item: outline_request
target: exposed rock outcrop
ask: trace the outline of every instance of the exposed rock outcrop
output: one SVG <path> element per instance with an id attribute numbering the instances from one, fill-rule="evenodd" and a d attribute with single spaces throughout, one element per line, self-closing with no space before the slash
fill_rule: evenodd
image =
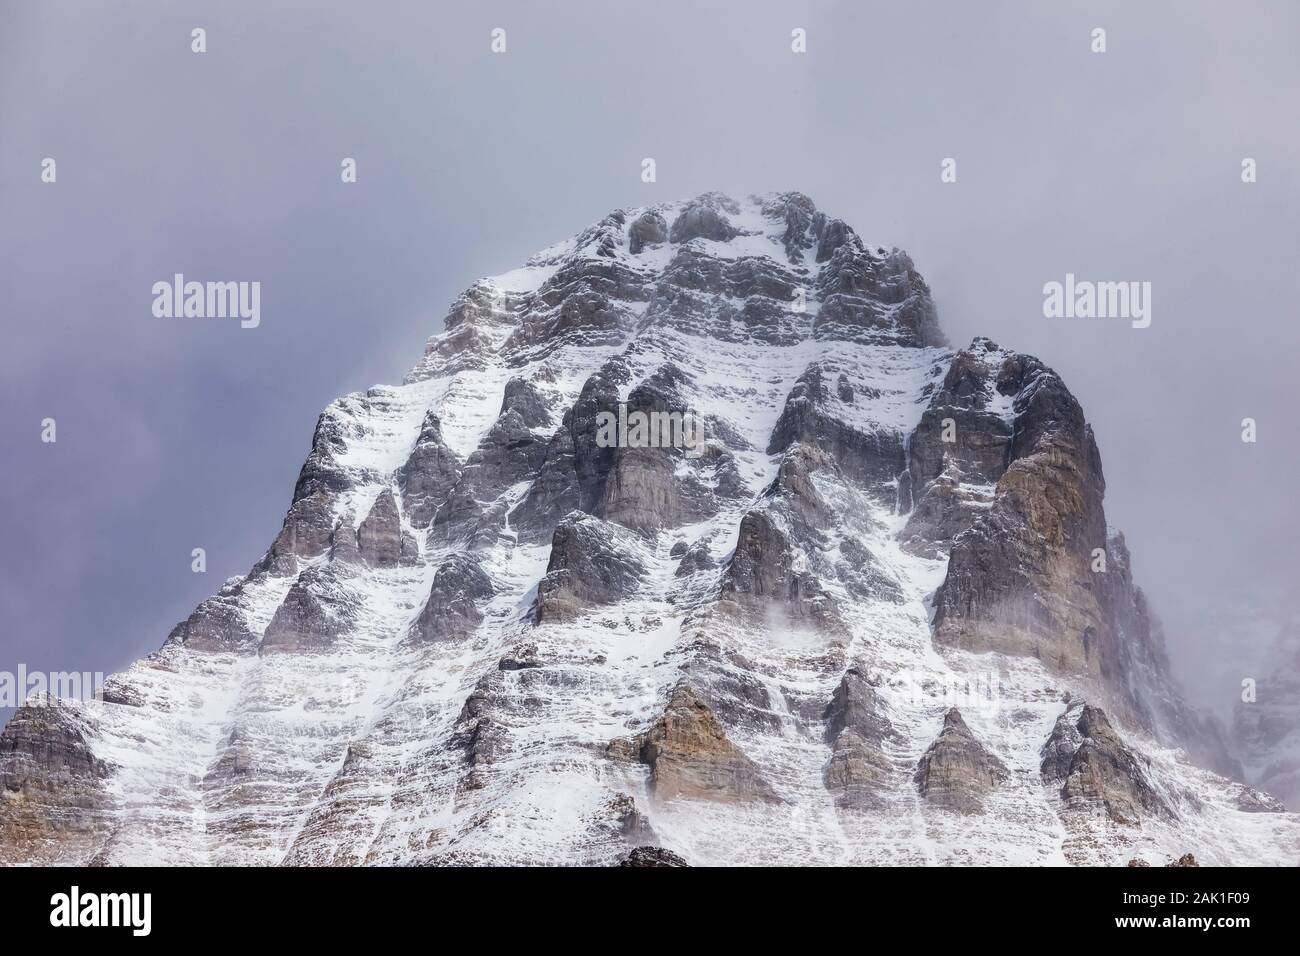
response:
<path id="1" fill-rule="evenodd" d="M 1009 778 L 1009 772 L 1003 763 L 982 744 L 967 727 L 957 708 L 952 708 L 946 714 L 941 732 L 919 761 L 914 780 L 921 796 L 935 805 L 961 813 L 978 813 L 983 811 L 985 796 L 1002 785 Z"/>
<path id="2" fill-rule="evenodd" d="M 654 842 L 657 838 L 653 828 L 646 817 L 637 806 L 636 801 L 629 794 L 620 793 L 611 801 L 608 808 L 617 828 L 619 837 L 635 847 L 643 847 Z"/>
<path id="3" fill-rule="evenodd" d="M 0 736 L 0 862 L 187 865 L 682 864 L 664 845 L 680 837 L 694 864 L 1117 862 L 1193 845 L 1204 862 L 1294 863 L 1300 824 L 1264 792 L 1188 765 L 1175 743 L 1205 768 L 1237 774 L 1215 724 L 1188 708 L 1170 677 L 1159 623 L 1133 579 L 1124 538 L 1106 526 L 1099 455 L 1079 405 L 1047 366 L 980 338 L 958 353 L 944 345 L 929 289 L 904 252 L 866 244 L 849 225 L 791 192 L 736 201 L 719 194 L 613 212 L 505 274 L 472 283 L 401 385 L 344 396 L 322 413 L 280 533 L 248 575 L 232 579 L 175 629 L 162 650 L 106 682 L 102 698 L 43 712 L 23 707 Z M 1272 667 L 1237 724 L 1249 781 L 1285 783 L 1295 771 L 1287 683 Z M 969 727 L 953 709 L 932 744 L 921 734 L 939 718 L 928 698 L 906 690 L 983 686 L 997 668 L 1005 706 Z M 667 416 L 670 441 L 639 443 L 635 426 L 601 434 L 604 417 Z M 1073 708 L 1038 752 L 1066 693 L 1083 693 L 1108 715 Z M 703 424 L 703 447 L 671 431 L 688 413 Z M 1141 840 L 1108 818 L 1145 820 L 1160 815 Z M 1061 827 L 1042 815 L 1060 797 Z"/>
<path id="4" fill-rule="evenodd" d="M 379 495 L 365 519 L 357 529 L 358 552 L 364 561 L 373 567 L 393 567 L 414 562 L 418 557 L 418 548 L 413 536 L 402 527 L 401 517 L 395 497 L 390 489 L 384 489 Z"/>
<path id="5" fill-rule="evenodd" d="M 252 650 L 257 638 L 248 625 L 244 614 L 237 599 L 240 592 L 240 585 L 234 584 L 225 587 L 215 596 L 204 601 L 189 617 L 174 628 L 167 640 L 184 645 L 191 650 L 220 652 L 242 649 Z"/>
<path id="6" fill-rule="evenodd" d="M 65 705 L 50 697 L 21 706 L 6 724 L 0 736 L 0 865 L 57 863 L 70 845 L 89 855 L 97 837 L 107 826 L 103 818 L 112 805 L 104 785 L 112 770 L 110 763 L 96 756 L 87 738 L 84 720 L 74 705 Z"/>
<path id="7" fill-rule="evenodd" d="M 1041 773 L 1045 782 L 1060 786 L 1060 795 L 1067 809 L 1101 807 L 1117 823 L 1135 824 L 1148 815 L 1169 815 L 1169 808 L 1153 787 L 1143 763 L 1124 742 L 1101 709 L 1079 702 L 1062 714 L 1042 751 Z"/>
<path id="8" fill-rule="evenodd" d="M 260 648 L 261 653 L 318 651 L 326 649 L 348 630 L 354 616 L 354 607 L 332 565 L 309 567 L 297 579 L 267 626 Z"/>
<path id="9" fill-rule="evenodd" d="M 631 759 L 650 768 L 650 787 L 658 800 L 703 799 L 727 802 L 742 801 L 779 802 L 778 798 L 752 761 L 730 741 L 711 709 L 686 685 L 679 685 L 673 692 L 664 713 L 645 732 L 630 740 L 618 740 L 610 744 L 610 755 L 617 759 Z"/>
<path id="10" fill-rule="evenodd" d="M 591 606 L 608 605 L 628 596 L 635 591 L 644 573 L 638 545 L 629 532 L 594 517 L 575 513 L 569 516 L 555 528 L 546 576 L 538 584 L 535 614 L 538 623 L 572 618 Z"/>
<path id="11" fill-rule="evenodd" d="M 443 440 L 440 417 L 431 409 L 425 416 L 415 444 L 406 461 L 397 473 L 398 484 L 412 525 L 418 528 L 427 528 L 461 475 L 460 461 Z"/>
<path id="12" fill-rule="evenodd" d="M 411 629 L 410 638 L 419 641 L 446 641 L 460 639 L 469 635 L 484 620 L 481 605 L 495 593 L 491 579 L 470 555 L 453 555 L 445 560 L 435 574 L 427 600 Z"/>
<path id="13" fill-rule="evenodd" d="M 834 602 L 816 571 L 825 539 L 822 530 L 831 512 L 817 491 L 811 475 L 823 460 L 819 452 L 802 444 L 785 456 L 773 482 L 764 492 L 757 507 L 746 513 L 741 522 L 736 547 L 723 572 L 719 603 L 723 609 L 751 619 L 785 615 L 793 624 L 836 630 L 842 626 Z"/>
<path id="14" fill-rule="evenodd" d="M 661 847 L 651 846 L 642 846 L 632 850 L 618 862 L 618 867 L 685 867 L 689 866 L 683 858 L 672 852 Z"/>
<path id="15" fill-rule="evenodd" d="M 827 380 L 829 369 L 822 363 L 812 363 L 799 378 L 787 397 L 785 406 L 772 434 L 767 450 L 767 454 L 777 454 L 799 443 L 817 448 L 829 456 L 848 479 L 892 501 L 894 492 L 886 485 L 905 470 L 904 434 L 894 430 L 864 431 L 845 422 L 854 417 L 845 413 L 844 406 L 853 404 L 845 401 L 843 389 L 832 389 Z"/>
<path id="16" fill-rule="evenodd" d="M 1099 454 L 1080 407 L 1057 376 L 1034 359 L 1014 354 L 1006 359 L 999 373 L 999 388 L 1015 395 L 1014 439 L 1009 449 L 1010 463 L 998 479 L 996 497 L 968 531 L 953 540 L 948 574 L 935 599 L 935 637 L 938 642 L 975 651 L 996 651 L 1039 658 L 1058 671 L 1110 677 L 1119 674 L 1119 639 L 1099 600 L 1092 569 L 1094 549 L 1106 547 L 1107 535 L 1102 503 L 1104 488 Z"/>
<path id="17" fill-rule="evenodd" d="M 875 691 L 861 671 L 851 667 L 843 676 L 823 714 L 826 724 L 825 739 L 832 749 L 832 754 L 823 772 L 823 783 L 835 795 L 838 805 L 847 808 L 871 808 L 880 805 L 880 794 L 887 789 L 893 774 L 893 767 L 881 746 L 894 732 Z"/>
<path id="18" fill-rule="evenodd" d="M 646 246 L 661 244 L 669 239 L 668 225 L 661 213 L 651 210 L 644 213 L 631 223 L 629 227 L 629 251 L 635 255 L 640 253 Z"/>
<path id="19" fill-rule="evenodd" d="M 727 217 L 727 212 L 738 212 L 733 202 L 716 194 L 710 194 L 688 204 L 678 215 L 671 226 L 669 237 L 672 243 L 684 243 L 696 238 L 703 238 L 721 242 L 728 241 L 736 236 L 737 232 Z"/>

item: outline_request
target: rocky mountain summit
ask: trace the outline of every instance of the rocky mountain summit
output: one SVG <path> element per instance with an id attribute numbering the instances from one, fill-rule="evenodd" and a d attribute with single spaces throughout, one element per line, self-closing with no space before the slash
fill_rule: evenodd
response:
<path id="1" fill-rule="evenodd" d="M 1230 776 L 1241 774 L 1214 725 L 1187 707 L 1170 677 L 1160 626 L 1134 580 L 1125 540 L 1106 523 L 1101 454 L 1080 405 L 1049 366 L 980 337 L 961 350 L 946 344 L 928 287 L 905 252 L 871 245 L 798 192 L 735 200 L 713 192 L 689 201 L 615 212 L 511 272 L 474 283 L 459 299 L 403 383 L 340 398 L 321 414 L 282 527 L 264 556 L 178 624 L 160 650 L 109 680 L 101 700 L 23 706 L 0 735 L 0 859 L 7 863 L 326 864 L 550 863 L 642 866 L 769 863 L 1160 863 L 1188 852 L 1211 865 L 1300 862 L 1300 818 Z M 602 422 L 636 413 L 699 420 L 705 443 L 602 441 Z M 1263 712 L 1237 734 L 1264 747 L 1287 728 Z"/>

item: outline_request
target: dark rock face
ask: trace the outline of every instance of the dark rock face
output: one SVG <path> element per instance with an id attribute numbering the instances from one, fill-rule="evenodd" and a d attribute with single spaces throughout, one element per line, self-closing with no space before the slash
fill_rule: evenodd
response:
<path id="1" fill-rule="evenodd" d="M 634 254 L 639 254 L 646 246 L 658 244 L 667 241 L 669 236 L 667 223 L 662 215 L 654 211 L 648 211 L 633 221 L 629 229 L 629 250 Z"/>
<path id="2" fill-rule="evenodd" d="M 998 391 L 1002 353 L 988 339 L 976 339 L 971 348 L 955 355 L 939 388 L 932 394 L 930 402 L 908 444 L 908 457 L 905 495 L 913 498 L 913 507 L 904 536 L 910 550 L 932 556 L 970 526 L 993 501 L 993 486 L 1008 467 L 1013 425 L 996 407 L 998 396 L 1012 397 Z M 1000 386 L 1009 390 L 1015 383 L 1005 379 Z"/>
<path id="3" fill-rule="evenodd" d="M 418 641 L 442 641 L 457 640 L 468 636 L 481 623 L 484 615 L 479 606 L 495 593 L 491 580 L 474 559 L 466 555 L 453 555 L 443 563 L 435 574 L 428 599 L 411 629 L 411 638 Z"/>
<path id="4" fill-rule="evenodd" d="M 816 447 L 829 455 L 841 472 L 850 480 L 880 495 L 886 494 L 885 486 L 905 470 L 904 435 L 893 431 L 865 433 L 844 422 L 836 407 L 845 403 L 838 388 L 833 393 L 827 382 L 824 367 L 819 363 L 812 363 L 802 374 L 788 396 L 783 412 L 774 429 L 767 450 L 767 454 L 778 454 L 799 442 Z M 891 489 L 887 494 L 892 501 L 894 493 Z"/>
<path id="5" fill-rule="evenodd" d="M 902 600 L 902 591 L 898 583 L 869 549 L 856 539 L 846 537 L 841 540 L 839 548 L 840 559 L 835 566 L 836 575 L 853 597 L 863 600 L 896 602 Z"/>
<path id="6" fill-rule="evenodd" d="M 625 406 L 628 417 L 640 414 L 660 416 L 646 420 L 661 422 L 653 443 L 661 447 L 613 447 L 601 460 L 608 468 L 596 469 L 589 487 L 594 491 L 593 514 L 646 534 L 701 518 L 716 511 L 715 491 L 704 483 L 705 474 L 716 479 L 718 472 L 730 470 L 732 481 L 711 481 L 724 493 L 740 484 L 731 453 L 714 446 L 706 459 L 691 457 L 695 452 L 671 442 L 696 440 L 698 452 L 703 454 L 703 423 L 691 425 L 694 413 L 683 394 L 691 385 L 688 377 L 673 364 L 666 364 L 631 391 Z M 672 422 L 684 423 L 674 436 Z M 664 435 L 663 422 L 671 423 Z M 617 416 L 616 407 L 605 409 Z"/>
<path id="7" fill-rule="evenodd" d="M 351 520 L 341 519 L 336 525 L 332 534 L 329 554 L 329 558 L 332 563 L 351 565 L 360 565 L 363 561 L 358 542 L 357 529 Z"/>
<path id="8" fill-rule="evenodd" d="M 239 587 L 223 588 L 218 595 L 203 602 L 187 619 L 176 626 L 168 637 L 168 643 L 179 643 L 194 651 L 225 652 L 244 649 L 251 652 L 255 644 L 256 637 L 249 628 L 238 604 Z"/>
<path id="9" fill-rule="evenodd" d="M 937 644 L 1037 658 L 1056 673 L 1094 677 L 1109 691 L 1108 703 L 1122 718 L 1183 743 L 1198 761 L 1222 773 L 1240 776 L 1215 722 L 1187 708 L 1170 677 L 1161 631 L 1131 573 L 1129 553 L 1121 535 L 1108 533 L 1103 504 L 1105 485 L 1099 453 L 1080 406 L 1057 375 L 1033 357 L 1006 352 L 987 339 L 979 338 L 952 360 L 909 442 L 909 460 L 900 498 L 914 502 L 903 537 L 907 550 L 934 557 L 950 551 L 948 575 L 935 596 L 934 635 Z"/>
<path id="10" fill-rule="evenodd" d="M 440 419 L 431 410 L 425 416 L 416 444 L 397 475 L 400 491 L 412 525 L 417 528 L 427 528 L 439 508 L 459 479 L 461 471 L 459 460 L 443 440 Z"/>
<path id="11" fill-rule="evenodd" d="M 649 766 L 652 791 L 658 799 L 703 799 L 727 802 L 744 801 L 780 802 L 752 761 L 730 741 L 710 708 L 687 685 L 679 685 L 674 691 L 664 713 L 647 731 L 633 739 L 615 741 L 610 746 L 610 755 L 618 759 L 632 759 Z"/>
<path id="12" fill-rule="evenodd" d="M 717 562 L 712 558 L 707 543 L 700 541 L 692 544 L 682 553 L 680 561 L 674 573 L 676 577 L 688 577 L 697 573 L 714 570 L 717 566 Z"/>
<path id="13" fill-rule="evenodd" d="M 777 712 L 777 707 L 787 702 L 774 699 L 774 689 L 756 675 L 754 662 L 733 651 L 728 651 L 702 635 L 691 644 L 691 660 L 685 669 L 685 678 L 691 690 L 709 709 L 725 728 L 744 728 L 765 733 L 780 732 L 782 724 Z"/>
<path id="14" fill-rule="evenodd" d="M 786 455 L 772 484 L 764 492 L 759 505 L 745 514 L 741 522 L 736 549 L 724 568 L 720 593 L 720 607 L 743 617 L 765 617 L 775 609 L 788 616 L 793 622 L 831 629 L 840 627 L 836 606 L 815 569 L 822 568 L 827 574 L 834 573 L 819 556 L 824 548 L 824 535 L 819 529 L 830 521 L 831 510 L 818 493 L 810 475 L 825 462 L 824 456 L 810 446 L 801 445 Z M 812 565 L 812 571 L 799 565 Z"/>
<path id="15" fill-rule="evenodd" d="M 1060 783 L 1062 800 L 1068 809 L 1102 807 L 1111 818 L 1120 823 L 1136 823 L 1146 815 L 1169 815 L 1168 807 L 1152 786 L 1142 762 L 1124 743 L 1100 708 L 1077 703 L 1061 716 L 1043 749 L 1041 770 L 1044 781 L 1053 784 Z"/>
<path id="16" fill-rule="evenodd" d="M 765 216 L 786 223 L 786 229 L 782 239 L 787 254 L 793 261 L 800 262 L 804 259 L 804 252 L 813 246 L 816 241 L 815 236 L 811 235 L 814 217 L 817 211 L 811 199 L 803 194 L 795 192 L 786 192 L 771 198 L 763 205 L 762 210 Z"/>
<path id="17" fill-rule="evenodd" d="M 650 292 L 643 275 L 618 260 L 597 255 L 564 263 L 529 301 L 529 308 L 518 315 L 512 331 L 501 351 L 514 367 L 537 360 L 565 345 L 581 346 L 618 345 L 635 327 L 640 315 L 628 304 L 648 299 Z M 613 249 L 625 241 L 625 215 L 617 211 L 587 232 L 601 236 L 596 241 Z"/>
<path id="18" fill-rule="evenodd" d="M 262 653 L 277 652 L 300 652 L 326 649 L 350 628 L 354 614 L 353 604 L 344 590 L 331 565 L 308 568 L 299 576 L 267 626 L 260 649 Z"/>
<path id="19" fill-rule="evenodd" d="M 694 386 L 689 377 L 669 361 L 638 384 L 623 403 L 619 402 L 620 390 L 632 377 L 624 361 L 612 360 L 587 380 L 579 397 L 545 447 L 533 473 L 538 475 L 511 520 L 530 539 L 551 531 L 563 515 L 577 509 L 646 534 L 702 518 L 715 511 L 720 501 L 748 495 L 731 452 L 719 444 L 700 445 L 708 427 L 696 416 L 686 396 Z M 641 414 L 659 416 L 655 442 L 649 447 L 622 447 L 603 443 L 600 421 L 605 413 L 628 421 Z"/>
<path id="20" fill-rule="evenodd" d="M 914 780 L 921 795 L 931 803 L 961 813 L 978 813 L 983 811 L 984 797 L 1008 779 L 1009 772 L 1003 763 L 972 734 L 956 708 L 952 708 L 946 715 L 941 733 L 922 757 L 915 773 Z"/>
<path id="21" fill-rule="evenodd" d="M 95 756 L 86 738 L 80 717 L 64 705 L 52 702 L 20 706 L 0 734 L 0 839 L 0 865 L 41 863 L 46 860 L 45 853 L 83 844 L 89 856 L 89 846 L 102 827 L 102 814 L 108 810 L 110 802 L 104 790 L 104 782 L 110 775 L 113 767 Z"/>
<path id="22" fill-rule="evenodd" d="M 499 670 L 506 671 L 531 669 L 541 666 L 538 656 L 538 649 L 536 644 L 527 644 L 516 648 L 499 660 L 497 665 Z"/>
<path id="23" fill-rule="evenodd" d="M 818 236 L 817 259 L 827 264 L 818 274 L 816 289 L 822 304 L 814 322 L 814 335 L 820 340 L 846 340 L 866 343 L 929 346 L 946 344 L 928 287 L 908 256 L 901 251 L 867 250 L 857 235 L 846 224 L 815 215 L 812 229 Z"/>
<path id="24" fill-rule="evenodd" d="M 460 542 L 474 548 L 492 545 L 506 519 L 504 502 L 499 500 L 509 487 L 522 481 L 531 481 L 543 467 L 552 439 L 549 430 L 554 424 L 538 384 L 517 376 L 506 383 L 500 412 L 494 423 L 472 453 L 433 519 L 436 540 L 446 543 Z"/>
<path id="25" fill-rule="evenodd" d="M 449 748 L 460 755 L 466 770 L 459 783 L 459 788 L 465 790 L 482 789 L 486 784 L 486 775 L 503 748 L 507 732 L 506 727 L 493 715 L 508 710 L 509 702 L 506 698 L 504 672 L 495 670 L 480 678 L 461 710 L 448 743 Z"/>
<path id="26" fill-rule="evenodd" d="M 834 618 L 834 606 L 817 577 L 809 572 L 795 570 L 795 549 L 789 537 L 771 513 L 765 510 L 752 510 L 742 520 L 736 549 L 724 572 L 721 599 L 743 609 L 763 614 L 769 604 L 781 605 L 793 619 L 828 625 Z"/>
<path id="27" fill-rule="evenodd" d="M 882 749 L 882 742 L 893 736 L 894 732 L 875 691 L 861 671 L 851 668 L 842 678 L 823 714 L 826 724 L 825 739 L 832 748 L 832 755 L 823 772 L 823 781 L 827 789 L 836 795 L 837 804 L 846 808 L 873 808 L 879 804 L 879 795 L 888 785 L 893 774 L 892 765 Z"/>
<path id="28" fill-rule="evenodd" d="M 661 847 L 651 846 L 642 846 L 632 850 L 618 863 L 618 867 L 685 867 L 689 866 L 683 858 L 676 854 Z"/>
<path id="29" fill-rule="evenodd" d="M 351 487 L 351 480 L 345 470 L 338 465 L 336 456 L 346 448 L 343 425 L 335 411 L 350 400 L 344 399 L 328 408 L 319 418 L 314 432 L 311 451 L 299 474 L 290 508 L 279 534 L 268 551 L 253 569 L 255 573 L 267 571 L 282 575 L 295 573 L 298 566 L 297 559 L 319 556 L 329 548 L 333 530 L 332 507 L 333 496 Z"/>
<path id="30" fill-rule="evenodd" d="M 363 560 L 375 567 L 393 567 L 403 564 L 414 563 L 418 557 L 418 548 L 413 537 L 402 528 L 400 515 L 395 497 L 390 489 L 385 489 L 379 495 L 367 516 L 357 530 L 358 551 Z"/>
<path id="31" fill-rule="evenodd" d="M 608 808 L 617 828 L 618 835 L 624 840 L 635 847 L 644 847 L 658 839 L 647 818 L 638 808 L 635 799 L 626 793 L 620 793 L 611 801 Z"/>
<path id="32" fill-rule="evenodd" d="M 669 237 L 672 243 L 684 243 L 696 238 L 703 238 L 723 242 L 729 241 L 738 234 L 728 219 L 726 213 L 739 211 L 734 206 L 729 210 L 725 208 L 727 200 L 710 196 L 687 205 L 679 214 L 672 225 Z"/>
<path id="33" fill-rule="evenodd" d="M 589 606 L 612 604 L 633 594 L 645 571 L 629 532 L 590 516 L 577 513 L 568 516 L 556 527 L 546 574 L 538 585 L 535 615 L 538 623 L 573 618 Z"/>
<path id="34" fill-rule="evenodd" d="M 825 740 L 831 744 L 844 731 L 849 730 L 864 738 L 878 742 L 893 736 L 894 732 L 876 692 L 863 672 L 857 668 L 850 668 L 843 676 L 823 714 L 826 723 Z"/>
<path id="35" fill-rule="evenodd" d="M 952 544 L 948 576 L 936 595 L 935 640 L 965 649 L 1037 657 L 1056 670 L 1116 680 L 1120 674 L 1121 640 L 1098 596 L 1100 582 L 1092 570 L 1093 550 L 1107 545 L 1100 457 L 1080 407 L 1057 376 L 1034 359 L 1014 354 L 1003 363 L 996 386 L 1004 394 L 1015 394 L 1014 436 L 1008 451 L 1010 464 L 998 479 L 995 499 Z"/>
<path id="36" fill-rule="evenodd" d="M 511 520 L 528 539 L 548 538 L 562 518 L 575 510 L 594 513 L 618 449 L 601 447 L 597 442 L 599 414 L 617 408 L 621 388 L 631 379 L 631 372 L 620 358 L 606 363 L 585 382 L 576 402 L 565 414 L 562 424 L 549 441 L 537 476 L 523 500 L 511 515 Z"/>

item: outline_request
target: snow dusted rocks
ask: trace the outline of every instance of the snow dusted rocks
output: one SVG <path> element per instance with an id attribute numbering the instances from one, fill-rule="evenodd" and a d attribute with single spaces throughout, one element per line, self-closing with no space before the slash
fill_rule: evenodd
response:
<path id="1" fill-rule="evenodd" d="M 1058 719 L 1051 736 L 1044 746 L 1041 772 L 1045 782 L 1060 785 L 1060 797 L 1069 808 L 1101 807 L 1117 823 L 1137 823 L 1144 815 L 1164 815 L 1171 811 L 1151 784 L 1143 761 L 1127 747 L 1111 725 L 1105 713 L 1099 708 L 1080 702 L 1071 707 Z"/>
<path id="2" fill-rule="evenodd" d="M 777 797 L 755 764 L 730 740 L 710 708 L 687 685 L 680 685 L 673 691 L 663 715 L 642 734 L 629 741 L 619 740 L 610 744 L 610 752 L 616 759 L 630 757 L 649 767 L 652 792 L 659 800 L 688 799 L 723 801 L 757 801 L 777 802 Z"/>
<path id="3" fill-rule="evenodd" d="M 687 204 L 673 221 L 669 237 L 672 243 L 684 243 L 697 238 L 702 238 L 720 242 L 726 242 L 736 237 L 737 232 L 727 217 L 727 212 L 734 214 L 739 212 L 737 205 L 727 197 L 712 193 Z"/>
<path id="4" fill-rule="evenodd" d="M 689 865 L 679 856 L 671 851 L 658 847 L 647 846 L 634 848 L 618 863 L 618 867 L 685 867 Z"/>
<path id="5" fill-rule="evenodd" d="M 807 465 L 800 454 L 786 458 L 758 506 L 747 513 L 741 521 L 735 549 L 723 575 L 720 595 L 724 607 L 749 620 L 762 620 L 773 614 L 798 624 L 810 623 L 815 626 L 834 627 L 838 622 L 834 601 L 811 566 L 809 550 L 821 541 L 817 524 L 827 516 L 825 506 L 808 480 Z"/>
<path id="6" fill-rule="evenodd" d="M 385 489 L 379 495 L 367 516 L 357 530 L 357 548 L 361 558 L 373 567 L 393 567 L 403 563 L 413 563 L 418 556 L 418 547 L 413 536 L 403 526 L 392 489 Z"/>
<path id="7" fill-rule="evenodd" d="M 191 650 L 202 651 L 237 650 L 241 648 L 253 649 L 256 645 L 257 638 L 248 626 L 240 608 L 239 598 L 240 586 L 235 584 L 226 586 L 215 596 L 204 601 L 187 619 L 176 626 L 168 637 L 168 641 L 182 644 Z"/>
<path id="8" fill-rule="evenodd" d="M 1101 504 L 1104 487 L 1096 445 L 1077 402 L 1056 375 L 1033 359 L 1009 355 L 998 370 L 1000 388 L 1015 397 L 1004 471 L 998 476 L 992 499 L 967 530 L 953 538 L 948 575 L 936 598 L 935 634 L 940 642 L 970 650 L 1035 656 L 1060 672 L 1118 676 L 1119 637 L 1100 602 L 1093 581 L 1093 550 L 1106 547 L 1106 526 Z M 977 446 L 964 455 L 977 478 L 982 450 Z M 922 452 L 920 480 L 934 470 Z M 993 423 L 986 418 L 968 422 L 973 432 Z"/>
<path id="9" fill-rule="evenodd" d="M 473 282 L 402 382 L 337 399 L 320 416 L 282 526 L 263 557 L 179 623 L 158 651 L 109 679 L 103 700 L 21 708 L 0 736 L 0 858 L 3 862 L 219 864 L 640 863 L 1106 863 L 1177 858 L 1191 847 L 1207 864 L 1296 863 L 1300 824 L 1266 795 L 1218 775 L 1239 773 L 1213 725 L 1186 706 L 1169 677 L 1159 623 L 1136 584 L 1124 538 L 1105 524 L 1101 459 L 1080 405 L 1045 364 L 979 338 L 959 352 L 947 347 L 927 285 L 906 253 L 870 244 L 799 192 L 738 199 L 717 195 L 614 212 L 507 273 Z M 1285 788 L 1294 777 L 1288 683 L 1280 670 L 1237 731 L 1252 783 Z M 598 421 L 617 411 L 691 412 L 703 422 L 703 448 L 641 447 L 598 441 Z M 1060 716 L 1067 693 L 1105 710 L 1107 717 Z"/>
<path id="10" fill-rule="evenodd" d="M 483 620 L 482 604 L 496 593 L 491 580 L 473 557 L 457 554 L 447 558 L 436 571 L 428 597 L 411 630 L 411 638 L 420 641 L 437 641 L 456 640 L 470 635 Z"/>
<path id="11" fill-rule="evenodd" d="M 48 706 L 37 703 L 20 708 L 9 721 L 0 740 L 0 864 L 27 862 L 41 865 L 60 858 L 60 850 L 70 846 L 87 860 L 97 850 L 96 832 L 108 803 L 103 785 L 113 768 L 95 755 L 86 738 L 84 721 L 74 706 Z"/>
<path id="12" fill-rule="evenodd" d="M 333 565 L 308 568 L 298 577 L 265 629 L 260 648 L 263 653 L 325 650 L 344 632 L 355 623 L 352 600 L 343 581 Z"/>
<path id="13" fill-rule="evenodd" d="M 841 407 L 855 405 L 855 393 L 843 373 L 838 374 L 838 384 L 832 385 L 833 365 L 819 362 L 810 365 L 799 378 L 790 392 L 767 449 L 769 454 L 777 454 L 798 443 L 813 446 L 830 455 L 845 477 L 867 488 L 892 493 L 887 486 L 905 469 L 904 435 L 894 430 L 863 431 L 850 424 L 852 417 Z M 864 401 L 871 398 L 869 393 L 863 396 Z"/>
<path id="14" fill-rule="evenodd" d="M 1010 775 L 1006 766 L 977 739 L 967 726 L 957 708 L 952 708 L 945 715 L 941 732 L 919 761 L 914 778 L 919 793 L 928 801 L 938 806 L 961 813 L 982 813 L 984 795 L 1004 784 Z"/>
<path id="15" fill-rule="evenodd" d="M 400 491 L 410 511 L 410 520 L 416 527 L 427 527 L 461 477 L 461 463 L 442 438 L 441 423 L 437 415 L 431 410 L 425 414 L 419 434 L 409 455 L 398 472 Z"/>
<path id="16" fill-rule="evenodd" d="M 893 771 L 891 762 L 882 749 L 883 742 L 896 736 L 874 689 L 859 670 L 852 668 L 845 673 L 823 715 L 826 722 L 825 739 L 832 748 L 832 754 L 823 772 L 823 780 L 827 790 L 835 794 L 838 805 L 845 808 L 876 808 L 882 804 L 881 794 L 889 788 Z"/>
<path id="17" fill-rule="evenodd" d="M 576 617 L 585 606 L 614 604 L 634 593 L 646 570 L 638 554 L 640 547 L 632 535 L 618 526 L 575 512 L 563 520 L 555 529 L 546 576 L 538 583 L 536 609 L 537 623 Z"/>

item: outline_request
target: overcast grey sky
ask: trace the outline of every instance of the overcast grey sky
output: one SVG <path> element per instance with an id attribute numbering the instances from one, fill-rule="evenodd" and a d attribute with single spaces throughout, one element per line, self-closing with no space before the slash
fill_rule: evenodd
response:
<path id="1" fill-rule="evenodd" d="M 457 293 L 479 276 L 506 270 L 613 209 L 694 194 L 799 189 L 875 243 L 906 247 L 932 286 L 945 330 L 956 345 L 979 333 L 1041 358 L 1063 375 L 1095 425 L 1108 479 L 1107 514 L 1128 536 L 1138 577 L 1166 621 L 1172 657 L 1202 703 L 1226 707 L 1296 574 L 1298 432 L 1295 424 L 1300 183 L 1300 6 L 1293 2 L 597 2 L 458 3 L 188 2 L 184 4 L 0 0 L 0 288 L 4 545 L 0 553 L 0 668 L 114 670 L 157 647 L 177 619 L 258 558 L 277 531 L 320 410 L 338 394 L 401 378 Z M 161 322 L 151 316 L 152 283 L 175 274 L 262 282 L 262 324 Z M 1064 276 L 1153 282 L 1153 325 L 1142 331 L 1120 321 L 1044 319 L 1041 287 Z M 358 159 L 359 183 L 339 183 L 341 157 Z M 207 548 L 208 574 L 190 573 L 191 548 Z M 491 28 L 507 29 L 508 53 L 489 53 Z M 1244 416 L 1259 420 L 1258 444 L 1239 441 Z M 939 182 L 942 158 L 958 159 L 958 183 Z M 39 442 L 42 418 L 58 420 L 57 444 Z M 657 159 L 658 183 L 640 182 L 640 159 Z M 194 26 L 207 29 L 208 53 L 189 52 Z M 40 161 L 57 159 L 57 184 L 40 183 Z M 1240 182 L 1240 161 L 1256 158 L 1259 182 Z M 807 29 L 807 54 L 790 52 L 792 28 Z M 1107 53 L 1090 52 L 1092 28 L 1107 29 Z"/>

